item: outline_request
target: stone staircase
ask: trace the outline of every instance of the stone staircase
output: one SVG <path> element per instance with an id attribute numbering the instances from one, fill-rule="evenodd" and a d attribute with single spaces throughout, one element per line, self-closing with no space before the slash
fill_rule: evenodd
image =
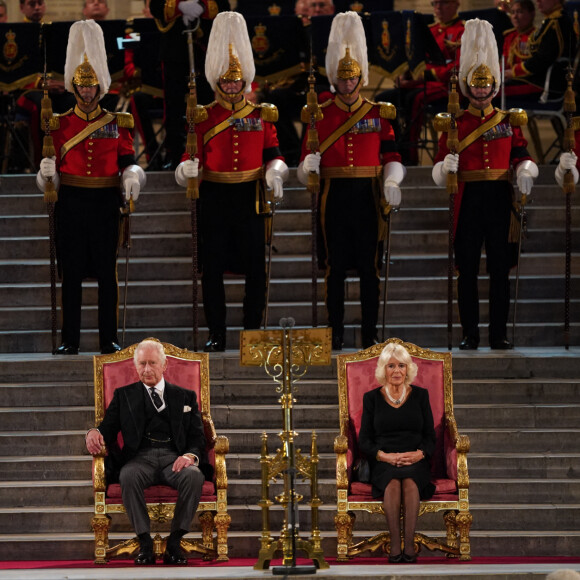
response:
<path id="1" fill-rule="evenodd" d="M 454 352 L 455 404 L 459 429 L 472 438 L 469 462 L 473 516 L 472 551 L 477 556 L 527 555 L 562 556 L 580 554 L 580 452 L 577 444 L 580 427 L 580 353 L 578 261 L 578 210 L 574 208 L 570 351 L 563 350 L 564 196 L 553 183 L 553 167 L 543 167 L 528 212 L 528 234 L 522 255 L 516 351 L 501 354 L 484 348 L 472 353 Z M 0 461 L 0 559 L 90 559 L 92 554 L 90 458 L 84 450 L 84 432 L 94 423 L 92 356 L 51 357 L 47 222 L 43 200 L 30 176 L 1 176 L 0 181 Z M 192 346 L 189 215 L 184 192 L 175 186 L 171 174 L 151 174 L 133 219 L 133 246 L 130 258 L 126 345 L 151 335 L 185 348 Z M 259 450 L 262 431 L 268 432 L 271 452 L 278 446 L 283 417 L 273 387 L 261 369 L 239 367 L 236 348 L 241 321 L 243 279 L 233 276 L 227 279 L 229 329 L 227 354 L 211 356 L 212 412 L 218 432 L 231 437 L 228 461 L 230 510 L 233 518 L 229 543 L 232 556 L 257 555 L 261 519 L 257 503 L 260 492 Z M 431 348 L 446 348 L 447 236 L 447 195 L 431 186 L 430 168 L 410 168 L 403 193 L 404 206 L 393 218 L 392 247 L 386 333 Z M 293 174 L 283 202 L 276 216 L 269 325 L 291 314 L 299 325 L 310 326 L 310 199 Z M 299 448 L 309 450 L 311 429 L 318 431 L 320 462 L 321 525 L 326 555 L 335 555 L 334 507 L 335 495 L 333 440 L 339 429 L 335 365 L 311 370 L 299 388 L 294 416 Z M 87 281 L 84 298 L 82 352 L 96 352 L 96 283 Z M 346 347 L 359 346 L 358 280 L 347 280 Z M 384 528 L 380 518 L 359 517 L 355 531 L 360 535 Z M 442 533 L 441 517 L 433 513 L 420 519 L 420 531 Z M 322 272 L 319 278 L 318 321 L 325 323 Z M 122 520 L 113 526 L 112 537 L 128 537 L 128 523 Z M 271 517 L 273 534 L 278 534 L 283 514 L 275 508 Z M 301 509 L 301 526 L 308 531 L 309 513 Z M 124 280 L 125 259 L 120 257 L 119 279 Z M 486 295 L 487 282 L 482 265 L 482 296 Z M 455 344 L 461 336 L 455 320 Z M 482 320 L 487 319 L 486 305 L 482 302 Z M 308 495 L 305 484 L 299 483 L 300 491 Z"/>
<path id="2" fill-rule="evenodd" d="M 580 359 L 577 347 L 567 352 L 562 349 L 522 349 L 498 357 L 487 351 L 454 354 L 454 389 L 456 416 L 461 432 L 471 437 L 469 460 L 471 509 L 473 514 L 472 549 L 473 556 L 572 556 L 580 553 L 580 453 L 577 443 L 580 430 Z M 0 358 L 0 488 L 0 559 L 92 559 L 90 458 L 84 450 L 84 433 L 93 423 L 92 358 L 84 355 L 63 359 L 46 355 L 4 356 Z M 238 354 L 212 355 L 210 365 L 212 412 L 217 431 L 231 439 L 228 458 L 229 504 L 232 522 L 229 544 L 231 556 L 257 555 L 261 522 L 258 502 L 261 490 L 259 456 L 261 432 L 268 432 L 270 453 L 278 447 L 283 415 L 273 386 L 261 368 L 239 367 Z M 312 428 L 317 432 L 320 455 L 320 495 L 323 501 L 320 520 L 326 556 L 334 556 L 336 547 L 334 524 L 336 494 L 333 440 L 339 429 L 335 362 L 331 367 L 313 368 L 299 385 L 294 415 L 298 446 L 308 453 Z M 357 516 L 356 535 L 370 534 L 385 528 L 381 517 Z M 421 517 L 418 530 L 436 535 L 444 533 L 441 515 L 432 514 Z M 120 517 L 113 522 L 112 537 L 125 539 L 130 534 L 128 522 Z M 282 520 L 281 509 L 274 508 L 271 518 L 272 533 L 279 534 Z M 301 508 L 300 519 L 303 537 L 307 537 L 310 523 L 308 510 Z M 307 485 L 299 481 L 299 492 L 309 496 Z M 281 484 L 274 484 L 270 497 L 281 491 Z"/>
<path id="3" fill-rule="evenodd" d="M 191 240 L 188 204 L 183 189 L 176 186 L 170 173 L 152 173 L 137 205 L 132 224 L 132 247 L 129 263 L 130 286 L 127 298 L 127 345 L 151 334 L 179 346 L 192 346 L 191 269 Z M 432 186 L 429 167 L 410 168 L 405 183 L 402 208 L 392 219 L 392 246 L 385 336 L 397 336 L 418 344 L 439 347 L 447 346 L 447 193 Z M 31 176 L 2 176 L 0 186 L 0 352 L 47 352 L 51 351 L 48 246 L 46 208 Z M 522 247 L 516 344 L 523 346 L 563 345 L 564 255 L 564 196 L 554 183 L 552 167 L 543 167 L 528 208 L 528 236 Z M 276 212 L 269 324 L 276 325 L 290 310 L 298 325 L 311 326 L 310 197 L 292 173 L 282 205 Z M 573 235 L 571 315 L 571 344 L 580 344 L 579 315 L 580 209 L 573 207 Z M 237 348 L 242 317 L 243 277 L 231 276 L 227 279 L 228 315 L 228 348 Z M 96 317 L 96 282 L 87 281 L 84 292 L 81 352 L 97 350 Z M 358 279 L 349 277 L 346 290 L 345 346 L 360 346 L 359 330 L 360 316 Z M 318 323 L 325 324 L 323 272 L 318 273 Z M 486 264 L 482 264 L 481 297 L 487 296 Z M 121 283 L 125 278 L 126 256 L 120 255 L 118 272 Z M 200 307 L 200 343 L 205 340 L 204 316 Z M 458 321 L 454 321 L 456 344 L 461 336 Z M 487 319 L 487 304 L 482 300 L 482 323 Z M 121 289 L 119 317 L 122 321 L 124 297 Z M 486 344 L 485 327 L 481 344 Z"/>

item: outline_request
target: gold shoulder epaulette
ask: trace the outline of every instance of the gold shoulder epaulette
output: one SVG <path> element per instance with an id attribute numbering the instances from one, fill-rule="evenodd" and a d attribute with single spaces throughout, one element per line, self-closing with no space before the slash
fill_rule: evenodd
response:
<path id="1" fill-rule="evenodd" d="M 580 116 L 573 117 L 572 124 L 574 131 L 580 130 Z"/>
<path id="2" fill-rule="evenodd" d="M 131 113 L 116 112 L 118 113 L 115 113 L 117 121 L 118 126 L 122 128 L 130 129 L 134 129 L 134 119 Z"/>
<path id="3" fill-rule="evenodd" d="M 528 120 L 526 111 L 523 109 L 517 108 L 513 108 L 508 111 L 509 115 L 509 121 L 512 126 L 523 126 L 527 125 Z"/>
<path id="4" fill-rule="evenodd" d="M 261 118 L 265 121 L 274 123 L 278 121 L 279 116 L 277 107 L 275 105 L 267 103 L 261 103 Z"/>
<path id="5" fill-rule="evenodd" d="M 377 105 L 380 106 L 380 117 L 385 119 L 392 120 L 396 119 L 396 108 L 393 104 L 386 102 L 378 102 Z"/>
<path id="6" fill-rule="evenodd" d="M 322 103 L 320 105 L 321 108 L 324 108 L 330 105 L 334 102 L 334 99 L 331 98 Z"/>
<path id="7" fill-rule="evenodd" d="M 446 132 L 449 130 L 451 121 L 451 115 L 448 113 L 439 113 L 433 118 L 433 123 L 434 129 L 438 132 Z"/>
<path id="8" fill-rule="evenodd" d="M 197 124 L 206 121 L 208 118 L 208 114 L 207 109 L 205 106 L 201 105 L 198 104 L 195 109 L 194 114 L 194 123 Z"/>

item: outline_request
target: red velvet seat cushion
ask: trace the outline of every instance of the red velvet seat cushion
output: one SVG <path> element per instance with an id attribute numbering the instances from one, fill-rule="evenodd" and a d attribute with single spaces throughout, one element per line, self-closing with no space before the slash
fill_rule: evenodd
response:
<path id="1" fill-rule="evenodd" d="M 435 487 L 435 491 L 431 500 L 435 501 L 444 499 L 454 501 L 458 499 L 456 482 L 454 480 L 437 478 L 431 480 Z M 352 482 L 348 499 L 349 502 L 359 502 L 378 501 L 378 499 L 372 497 L 372 486 L 368 483 Z"/>
<path id="2" fill-rule="evenodd" d="M 145 498 L 148 503 L 175 503 L 177 499 L 177 491 L 169 486 L 159 485 L 149 487 L 145 491 Z M 107 487 L 106 500 L 106 504 L 122 504 L 122 499 L 120 484 L 112 484 Z M 210 480 L 203 483 L 202 491 L 201 502 L 211 502 L 217 500 L 214 483 Z"/>

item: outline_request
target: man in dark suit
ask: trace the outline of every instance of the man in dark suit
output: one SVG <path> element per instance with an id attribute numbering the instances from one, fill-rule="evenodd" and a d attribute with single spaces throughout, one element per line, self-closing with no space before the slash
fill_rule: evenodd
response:
<path id="1" fill-rule="evenodd" d="M 163 376 L 167 363 L 162 343 L 146 339 L 135 348 L 134 361 L 140 381 L 117 389 L 100 425 L 86 433 L 86 447 L 92 455 L 100 453 L 105 443 L 109 448 L 115 445 L 119 431 L 123 435 L 122 464 L 119 475 L 124 506 L 140 542 L 140 551 L 134 563 L 138 565 L 155 564 L 155 559 L 144 492 L 147 487 L 157 484 L 167 485 L 179 490 L 171 529 L 163 559 L 164 564 L 185 565 L 187 560 L 180 548 L 181 538 L 188 532 L 200 499 L 204 477 L 200 467 L 207 463 L 204 432 L 195 392 L 165 382 Z"/>

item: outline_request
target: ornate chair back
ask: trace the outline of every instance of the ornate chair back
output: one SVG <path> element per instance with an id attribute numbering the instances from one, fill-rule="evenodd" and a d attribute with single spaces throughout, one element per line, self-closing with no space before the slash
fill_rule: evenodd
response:
<path id="1" fill-rule="evenodd" d="M 208 353 L 191 352 L 162 342 L 167 359 L 167 367 L 163 377 L 169 382 L 196 392 L 198 404 L 204 427 L 208 460 L 213 468 L 214 478 L 204 483 L 198 510 L 202 531 L 202 541 L 182 540 L 182 546 L 186 552 L 199 552 L 207 560 L 227 561 L 227 531 L 231 518 L 227 512 L 227 478 L 225 458 L 230 445 L 226 437 L 216 435 L 210 409 L 209 359 Z M 106 563 L 111 557 L 124 555 L 129 556 L 139 550 L 138 540 L 134 538 L 110 547 L 108 535 L 112 513 L 125 513 L 119 484 L 106 482 L 105 455 L 100 455 L 93 458 L 93 480 L 95 511 L 92 523 L 95 534 L 95 563 Z M 117 388 L 139 381 L 133 359 L 135 348 L 139 345 L 135 344 L 112 355 L 94 356 L 95 426 L 100 424 Z M 172 518 L 178 491 L 168 486 L 156 485 L 148 488 L 145 493 L 149 514 L 152 520 L 162 523 Z M 158 557 L 164 552 L 165 540 L 158 533 L 154 539 L 154 550 Z M 117 442 L 120 449 L 124 444 L 120 433 Z M 214 539 L 214 530 L 218 531 Z"/>
<path id="2" fill-rule="evenodd" d="M 431 351 L 397 339 L 390 339 L 386 342 L 357 353 L 338 355 L 338 364 L 340 435 L 336 438 L 338 511 L 335 521 L 338 534 L 338 560 L 346 560 L 364 551 L 382 548 L 385 552 L 390 541 L 388 533 L 384 532 L 356 544 L 351 543 L 357 510 L 383 514 L 382 502 L 373 499 L 371 485 L 356 480 L 355 468 L 361 460 L 357 443 L 361 424 L 363 394 L 379 386 L 374 375 L 378 358 L 386 343 L 395 342 L 405 347 L 418 367 L 418 374 L 412 384 L 428 389 L 436 434 L 436 448 L 431 461 L 432 482 L 435 486 L 435 493 L 430 500 L 421 502 L 420 513 L 443 511 L 447 530 L 445 542 L 417 533 L 414 540 L 418 546 L 423 545 L 432 550 L 439 549 L 451 556 L 458 556 L 462 560 L 470 560 L 469 530 L 471 523 L 468 496 L 469 483 L 466 454 L 469 450 L 469 438 L 458 433 L 453 411 L 453 399 L 451 354 Z"/>

